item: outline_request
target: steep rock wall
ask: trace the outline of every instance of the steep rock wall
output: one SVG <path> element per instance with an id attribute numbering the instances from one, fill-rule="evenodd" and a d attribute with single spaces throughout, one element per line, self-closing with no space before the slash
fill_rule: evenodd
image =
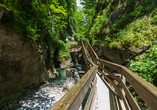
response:
<path id="1" fill-rule="evenodd" d="M 152 3 L 148 1 L 144 0 L 145 1 L 139 0 L 98 0 L 96 7 L 96 11 L 97 10 L 93 19 L 93 26 L 91 29 L 91 37 L 94 38 L 99 39 L 98 46 L 96 46 L 95 50 L 99 56 L 99 57 L 108 59 L 110 61 L 120 64 L 124 65 L 126 64 L 128 59 L 131 59 L 138 55 L 139 55 L 146 51 L 150 46 L 154 45 L 153 40 L 155 40 L 155 37 L 151 39 L 147 39 L 148 36 L 155 36 L 156 27 L 155 25 L 150 23 L 150 19 L 154 16 L 156 12 L 155 13 L 156 2 Z M 149 25 L 150 27 L 151 25 L 150 33 L 148 33 Z M 142 22 L 146 22 L 145 24 Z M 130 32 L 130 34 L 126 34 Z M 144 34 L 147 32 L 148 34 Z M 144 27 L 146 28 L 141 28 Z M 142 40 L 137 40 L 140 39 Z"/>
<path id="2" fill-rule="evenodd" d="M 0 25 L 0 102 L 10 98 L 18 95 L 25 90 L 44 82 L 48 80 L 47 72 L 46 72 L 44 63 L 41 61 L 39 53 L 38 54 L 37 49 L 35 43 L 32 41 L 24 42 L 20 40 L 21 35 L 20 37 L 18 34 L 11 30 L 5 27 L 4 25 Z M 46 51 L 45 53 L 43 56 L 44 58 L 46 55 Z"/>

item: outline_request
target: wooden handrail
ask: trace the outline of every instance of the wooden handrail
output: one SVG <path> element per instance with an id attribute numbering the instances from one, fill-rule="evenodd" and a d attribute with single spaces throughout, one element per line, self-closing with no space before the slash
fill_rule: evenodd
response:
<path id="1" fill-rule="evenodd" d="M 98 59 L 95 60 L 104 64 L 104 65 L 113 69 L 117 71 L 117 72 L 121 72 L 121 65 L 116 64 L 108 61 L 103 60 L 98 58 Z"/>
<path id="2" fill-rule="evenodd" d="M 156 110 L 157 106 L 157 88 L 133 72 L 127 68 L 123 66 L 107 61 L 100 59 L 99 58 L 95 52 L 92 47 L 89 43 L 86 44 L 86 48 L 83 42 L 81 42 L 83 56 L 87 67 L 88 71 L 71 89 L 62 99 L 53 106 L 50 110 L 74 110 L 78 110 L 85 96 L 92 81 L 96 82 L 95 78 L 97 70 L 98 70 L 99 74 L 101 74 L 102 80 L 105 78 L 115 89 L 120 95 L 122 99 L 127 110 L 132 110 L 130 109 L 136 110 L 140 110 L 140 109 L 137 103 L 126 86 L 125 83 L 125 79 L 128 81 L 135 90 L 141 97 L 145 102 L 151 109 L 152 110 Z M 106 66 L 121 73 L 121 76 L 123 79 L 117 77 L 109 71 L 103 67 Z M 120 84 L 121 88 L 120 88 L 109 78 L 103 73 L 106 72 L 106 73 Z M 92 95 L 91 97 L 90 95 L 88 103 L 86 106 L 87 110 L 90 104 Z M 90 94 L 94 95 L 95 85 L 97 83 L 94 83 L 94 86 L 92 91 Z M 91 56 L 94 61 L 91 60 L 90 56 Z M 77 46 L 77 50 L 79 47 L 81 46 Z M 88 54 L 87 54 L 89 51 L 90 55 Z"/>
<path id="3" fill-rule="evenodd" d="M 89 68 L 90 69 L 73 87 L 60 99 L 50 110 L 78 110 L 83 101 L 84 98 L 89 88 L 92 83 L 92 81 L 94 85 L 91 93 L 90 94 L 91 96 L 89 97 L 93 97 L 94 93 L 95 93 L 96 81 L 97 65 L 94 64 L 91 60 L 92 59 L 89 59 L 84 45 L 83 42 L 81 44 L 83 49 L 82 50 L 82 51 L 84 54 L 86 62 L 88 62 L 92 65 L 91 70 L 89 66 L 88 70 Z M 85 109 L 89 109 L 89 104 L 87 103 L 85 107 Z M 92 102 L 92 98 L 88 98 L 88 101 L 91 102 Z"/>
<path id="4" fill-rule="evenodd" d="M 157 88 L 153 85 L 148 82 L 139 76 L 137 75 L 133 72 L 127 68 L 123 66 L 122 67 L 121 72 L 125 77 L 127 80 L 132 86 L 135 90 L 141 97 L 145 102 L 151 109 L 152 110 L 156 110 L 157 106 Z"/>
<path id="5" fill-rule="evenodd" d="M 84 98 L 87 92 L 90 85 L 95 77 L 97 70 L 97 66 L 95 65 L 79 80 L 62 98 L 49 110 L 78 110 L 81 105 Z"/>
<path id="6" fill-rule="evenodd" d="M 87 43 L 89 47 L 93 53 L 95 57 L 95 58 L 99 58 L 93 49 L 89 42 L 87 42 Z"/>
<path id="7" fill-rule="evenodd" d="M 96 61 L 106 66 L 119 72 L 123 75 L 124 75 L 127 80 L 135 90 L 141 97 L 149 107 L 153 110 L 155 110 L 157 107 L 157 88 L 153 85 L 148 82 L 127 68 L 123 66 L 107 61 L 97 58 Z M 125 93 L 126 91 L 126 96 L 128 96 L 128 100 L 130 100 L 130 102 L 129 103 L 135 107 L 136 106 L 138 106 L 131 101 L 132 100 L 131 97 L 133 97 L 127 94 L 131 94 L 130 93 L 127 88 L 126 89 L 124 82 L 123 84 L 121 80 L 118 80 L 119 82 L 122 86 L 122 88 L 124 88 Z M 94 50 L 92 49 L 89 50 L 92 51 L 93 54 L 95 54 Z M 88 45 L 90 45 L 89 42 Z M 99 67 L 101 66 L 99 65 L 98 65 Z"/>

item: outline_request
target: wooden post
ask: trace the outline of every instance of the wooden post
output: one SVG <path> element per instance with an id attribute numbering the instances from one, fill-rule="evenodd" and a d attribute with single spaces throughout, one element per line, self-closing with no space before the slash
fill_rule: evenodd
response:
<path id="1" fill-rule="evenodd" d="M 122 81 L 124 84 L 125 86 L 126 82 L 126 79 L 124 75 L 121 75 L 122 79 Z M 122 89 L 122 93 L 124 96 L 125 98 L 125 92 L 123 88 L 120 89 Z"/>

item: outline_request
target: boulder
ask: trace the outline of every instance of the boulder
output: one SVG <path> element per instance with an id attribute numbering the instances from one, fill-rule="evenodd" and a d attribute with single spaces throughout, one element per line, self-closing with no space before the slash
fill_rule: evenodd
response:
<path id="1" fill-rule="evenodd" d="M 75 85 L 75 81 L 73 77 L 67 77 L 66 80 L 66 85 L 65 85 L 67 90 L 69 90 Z"/>
<path id="2" fill-rule="evenodd" d="M 74 71 L 70 69 L 66 69 L 66 77 L 74 77 Z"/>

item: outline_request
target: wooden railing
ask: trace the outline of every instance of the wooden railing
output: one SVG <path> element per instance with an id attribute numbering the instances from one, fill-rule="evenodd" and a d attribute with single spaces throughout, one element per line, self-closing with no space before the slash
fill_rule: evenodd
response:
<path id="1" fill-rule="evenodd" d="M 82 44 L 82 51 L 84 59 L 87 65 L 88 72 L 71 88 L 53 107 L 49 110 L 78 110 L 80 107 L 89 89 L 90 86 L 91 91 L 87 100 L 86 104 L 84 108 L 84 110 L 90 110 L 88 109 L 92 108 L 92 104 L 90 103 L 94 103 L 94 99 L 96 90 L 96 84 L 97 80 L 96 77 L 97 69 L 97 65 L 96 65 L 88 58 L 86 50 L 84 45 L 82 41 L 81 46 Z"/>
<path id="2" fill-rule="evenodd" d="M 151 109 L 152 110 L 156 110 L 157 108 L 157 88 L 142 78 L 137 75 L 133 72 L 127 68 L 123 66 L 110 62 L 100 59 L 98 57 L 94 51 L 89 43 L 87 43 L 87 48 L 90 53 L 92 57 L 93 61 L 95 61 L 98 66 L 98 70 L 100 74 L 103 78 L 103 79 L 108 81 L 115 89 L 121 96 L 121 98 L 123 101 L 127 110 L 133 109 L 134 110 L 138 110 L 140 109 L 137 103 L 134 99 L 130 92 L 126 86 L 126 81 L 128 81 L 135 90 L 145 102 Z M 109 71 L 103 67 L 105 67 L 105 66 L 117 71 L 121 73 L 121 79 L 117 77 Z M 121 86 L 121 88 L 120 88 L 103 73 L 106 72 L 111 77 L 118 82 Z"/>
<path id="3" fill-rule="evenodd" d="M 126 109 L 129 110 L 140 110 L 140 109 L 137 103 L 134 99 L 127 87 L 125 82 L 129 82 L 130 84 L 145 102 L 150 108 L 152 110 L 156 110 L 157 108 L 157 88 L 137 75 L 127 68 L 123 66 L 110 62 L 100 59 L 99 58 L 89 43 L 86 43 L 86 45 L 82 42 L 80 47 L 78 45 L 78 48 L 83 47 L 82 48 L 82 50 L 84 61 L 85 61 L 88 72 L 72 87 L 70 91 L 67 92 L 64 97 L 51 108 L 51 110 L 78 110 L 90 86 L 90 84 L 92 89 L 90 93 L 90 94 L 86 103 L 85 110 L 89 110 L 89 107 L 91 107 L 92 99 L 93 98 L 96 91 L 96 71 L 103 81 L 107 81 L 114 88 L 115 92 L 124 103 Z M 109 68 L 121 73 L 121 78 L 119 78 L 109 71 L 107 68 Z M 117 80 L 115 81 L 119 83 L 119 85 L 115 84 L 111 79 Z M 104 74 L 105 73 L 107 73 L 111 78 Z M 78 49 L 74 49 L 73 51 L 75 50 L 77 51 Z M 88 54 L 89 51 L 89 56 Z"/>

